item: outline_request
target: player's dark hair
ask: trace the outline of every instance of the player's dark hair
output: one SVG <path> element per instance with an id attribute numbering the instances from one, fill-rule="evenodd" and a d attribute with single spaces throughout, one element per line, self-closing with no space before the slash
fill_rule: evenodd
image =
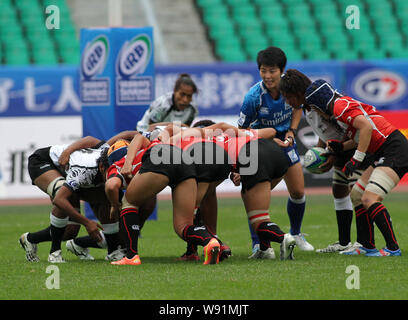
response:
<path id="1" fill-rule="evenodd" d="M 98 168 L 100 164 L 105 169 L 109 168 L 110 164 L 109 166 L 108 156 L 107 154 L 108 152 L 108 148 L 107 148 L 102 151 L 100 156 L 97 160 Z"/>
<path id="2" fill-rule="evenodd" d="M 197 93 L 198 89 L 195 83 L 192 79 L 190 75 L 186 73 L 181 73 L 183 74 L 180 74 L 175 83 L 174 90 L 175 91 L 177 91 L 180 87 L 182 84 L 190 86 L 193 88 L 193 93 Z"/>
<path id="3" fill-rule="evenodd" d="M 279 89 L 284 96 L 290 95 L 291 96 L 302 96 L 305 94 L 306 90 L 312 82 L 308 77 L 299 71 L 295 69 L 288 69 L 282 76 L 279 85 Z"/>
<path id="4" fill-rule="evenodd" d="M 258 69 L 260 69 L 261 65 L 266 66 L 272 67 L 276 66 L 280 69 L 281 73 L 285 69 L 287 61 L 286 55 L 283 50 L 277 47 L 272 46 L 260 51 L 259 51 L 257 55 L 257 59 Z"/>
<path id="5" fill-rule="evenodd" d="M 201 120 L 196 122 L 192 127 L 196 127 L 201 128 L 207 127 L 211 125 L 215 124 L 215 122 L 211 120 L 207 119 L 205 120 Z"/>

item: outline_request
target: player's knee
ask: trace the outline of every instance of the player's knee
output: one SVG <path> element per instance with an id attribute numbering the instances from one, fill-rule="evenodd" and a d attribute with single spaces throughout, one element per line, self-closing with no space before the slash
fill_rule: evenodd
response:
<path id="1" fill-rule="evenodd" d="M 78 235 L 80 228 L 80 224 L 74 222 L 68 221 L 68 223 L 64 232 L 63 239 L 61 240 L 66 241 L 72 239 L 74 239 Z"/>
<path id="2" fill-rule="evenodd" d="M 365 188 L 365 184 L 360 180 L 355 184 L 354 185 L 350 192 L 350 197 L 354 208 L 362 204 L 362 196 L 364 192 Z"/>
<path id="3" fill-rule="evenodd" d="M 139 208 L 129 202 L 127 199 L 126 194 L 122 197 L 122 210 L 132 208 L 138 209 Z"/>
<path id="4" fill-rule="evenodd" d="M 65 182 L 65 180 L 62 176 L 56 178 L 50 183 L 49 184 L 47 188 L 47 194 L 51 197 L 49 198 L 54 199 L 56 193 L 62 186 Z"/>
<path id="5" fill-rule="evenodd" d="M 363 193 L 362 201 L 365 208 L 367 208 L 375 202 L 381 202 L 388 193 L 394 188 L 396 184 L 393 179 L 386 174 L 383 170 L 379 169 L 375 169 L 371 175 L 369 179 L 368 183 L 365 189 L 367 192 Z"/>
<path id="6" fill-rule="evenodd" d="M 270 221 L 269 210 L 265 209 L 266 210 L 256 210 L 248 211 L 247 214 L 249 221 L 251 224 L 254 230 L 256 230 L 260 223 Z"/>

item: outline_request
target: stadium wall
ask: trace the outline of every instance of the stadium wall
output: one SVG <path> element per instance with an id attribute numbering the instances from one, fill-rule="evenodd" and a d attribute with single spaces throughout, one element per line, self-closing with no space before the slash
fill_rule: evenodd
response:
<path id="1" fill-rule="evenodd" d="M 45 196 L 37 188 L 33 188 L 27 172 L 27 158 L 35 149 L 55 144 L 69 143 L 82 136 L 82 127 L 81 104 L 79 98 L 79 69 L 75 66 L 41 67 L 6 67 L 0 67 L 0 146 L 2 151 L 0 155 L 0 199 L 40 198 Z M 378 61 L 338 62 L 334 61 L 321 63 L 315 62 L 289 63 L 288 68 L 297 68 L 313 79 L 323 78 L 329 81 L 342 92 L 373 105 L 408 137 L 408 60 L 378 60 Z M 196 98 L 200 112 L 199 119 L 210 118 L 216 121 L 225 121 L 236 125 L 242 100 L 249 87 L 260 80 L 256 65 L 252 63 L 242 64 L 218 64 L 156 66 L 155 93 L 156 97 L 172 89 L 177 75 L 182 72 L 190 73 L 196 82 L 200 90 Z M 302 121 L 297 140 L 302 154 L 318 140 L 306 123 Z M 323 175 L 311 175 L 306 172 L 306 186 L 327 186 L 330 182 L 330 173 Z M 219 189 L 228 192 L 238 190 L 227 181 Z M 278 186 L 277 190 L 286 188 L 283 183 Z M 408 183 L 406 176 L 402 183 Z M 135 126 L 138 119 L 134 119 Z"/>

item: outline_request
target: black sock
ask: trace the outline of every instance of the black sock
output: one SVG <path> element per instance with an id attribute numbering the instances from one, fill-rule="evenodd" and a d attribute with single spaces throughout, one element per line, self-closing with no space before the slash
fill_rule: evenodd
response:
<path id="1" fill-rule="evenodd" d="M 350 234 L 351 232 L 351 228 L 353 216 L 353 211 L 351 210 L 336 210 L 336 216 L 338 229 L 339 241 L 340 245 L 344 246 L 348 244 L 351 240 Z"/>
<path id="2" fill-rule="evenodd" d="M 195 254 L 197 251 L 197 246 L 192 243 L 190 242 L 191 241 L 187 242 L 187 246 L 186 253 L 184 254 L 188 255 Z"/>
<path id="3" fill-rule="evenodd" d="M 367 210 L 362 206 L 364 205 L 360 205 L 355 208 L 356 217 L 357 237 L 357 242 L 361 244 L 366 248 L 371 249 L 375 248 L 374 228 L 372 220 L 369 217 Z"/>
<path id="4" fill-rule="evenodd" d="M 74 243 L 79 246 L 83 248 L 101 248 L 98 244 L 92 237 L 88 236 L 82 236 L 84 237 L 79 237 L 74 239 Z"/>
<path id="5" fill-rule="evenodd" d="M 62 240 L 66 227 L 59 228 L 51 224 L 50 229 L 51 237 L 51 241 L 52 241 L 50 253 L 57 251 L 57 250 L 61 250 L 61 244 Z"/>
<path id="6" fill-rule="evenodd" d="M 124 208 L 120 213 L 120 217 L 119 221 L 120 225 L 120 228 L 124 230 L 126 247 L 127 249 L 127 258 L 131 259 L 138 254 L 138 239 L 140 231 L 140 219 L 138 211 L 136 208 Z"/>
<path id="7" fill-rule="evenodd" d="M 51 227 L 49 225 L 48 227 L 44 229 L 37 232 L 29 233 L 28 232 L 27 239 L 30 243 L 32 243 L 37 244 L 43 242 L 51 241 L 51 235 L 50 231 Z"/>
<path id="8" fill-rule="evenodd" d="M 394 233 L 390 216 L 387 210 L 383 204 L 378 202 L 370 206 L 367 211 L 368 211 L 370 217 L 375 223 L 380 230 L 382 234 L 385 239 L 387 248 L 394 251 L 400 248 L 398 244 Z"/>
<path id="9" fill-rule="evenodd" d="M 206 246 L 213 237 L 208 231 L 206 227 L 204 226 L 188 225 L 190 226 L 185 227 L 183 231 L 183 239 L 188 242 L 192 243 L 194 245 Z"/>
<path id="10" fill-rule="evenodd" d="M 106 240 L 108 253 L 109 254 L 118 249 L 119 243 L 119 233 L 116 233 L 112 234 L 104 234 Z"/>
<path id="11" fill-rule="evenodd" d="M 258 227 L 256 231 L 257 234 L 260 240 L 260 249 L 262 250 L 266 250 L 269 246 L 270 248 L 269 242 L 271 241 L 280 243 L 282 242 L 284 237 L 284 233 L 278 226 L 278 225 L 272 222 L 262 222 Z"/>

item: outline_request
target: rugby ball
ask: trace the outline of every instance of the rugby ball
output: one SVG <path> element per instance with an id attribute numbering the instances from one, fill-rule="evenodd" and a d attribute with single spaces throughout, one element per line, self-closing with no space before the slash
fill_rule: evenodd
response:
<path id="1" fill-rule="evenodd" d="M 319 174 L 323 173 L 319 166 L 325 162 L 326 162 L 327 158 L 327 157 L 321 155 L 328 152 L 323 148 L 319 147 L 313 147 L 306 152 L 304 156 L 303 165 L 305 169 L 311 173 L 315 174 Z"/>

